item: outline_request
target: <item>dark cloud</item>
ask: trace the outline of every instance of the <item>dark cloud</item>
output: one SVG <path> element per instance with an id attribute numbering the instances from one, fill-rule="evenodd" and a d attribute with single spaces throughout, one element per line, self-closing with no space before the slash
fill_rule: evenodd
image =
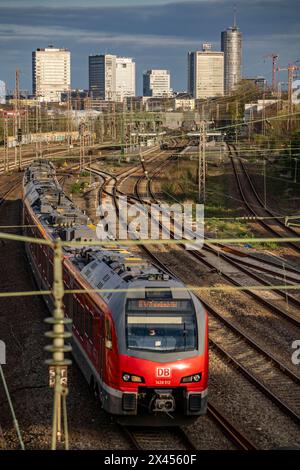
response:
<path id="1" fill-rule="evenodd" d="M 217 50 L 220 46 L 220 32 L 232 23 L 233 2 L 225 0 L 203 0 L 199 2 L 188 2 L 164 5 L 127 7 L 77 8 L 35 7 L 1 8 L 0 25 L 1 66 L 0 77 L 12 84 L 14 69 L 18 66 L 23 72 L 23 85 L 28 89 L 31 85 L 31 51 L 37 47 L 43 47 L 50 43 L 60 46 L 68 47 L 72 52 L 73 86 L 87 87 L 87 57 L 90 52 L 110 52 L 134 57 L 137 61 L 138 83 L 143 69 L 150 67 L 162 67 L 170 69 L 173 77 L 173 87 L 181 89 L 186 88 L 186 51 L 200 47 L 201 41 L 211 41 Z M 297 59 L 300 39 L 300 0 L 264 0 L 251 2 L 242 1 L 238 2 L 238 23 L 244 35 L 244 72 L 249 75 L 265 74 L 270 68 L 270 64 L 265 64 L 261 57 L 270 52 L 279 52 L 283 63 Z"/>

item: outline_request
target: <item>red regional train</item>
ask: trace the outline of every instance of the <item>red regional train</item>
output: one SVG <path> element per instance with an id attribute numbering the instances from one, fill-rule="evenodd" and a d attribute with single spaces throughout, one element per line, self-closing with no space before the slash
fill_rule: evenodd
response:
<path id="1" fill-rule="evenodd" d="M 65 290 L 84 289 L 115 289 L 115 292 L 95 292 L 84 294 L 65 294 L 64 301 L 65 315 L 72 320 L 72 341 L 73 355 L 99 402 L 107 412 L 134 422 L 134 417 L 144 423 L 146 418 L 152 417 L 155 423 L 167 422 L 173 424 L 198 417 L 206 413 L 208 374 L 208 323 L 207 314 L 199 299 L 186 289 L 183 284 L 154 265 L 130 253 L 125 247 L 117 245 L 110 247 L 85 245 L 86 240 L 97 240 L 95 227 L 64 193 L 57 180 L 53 164 L 43 159 L 32 163 L 25 172 L 23 183 L 23 202 L 25 233 L 30 237 L 82 242 L 82 246 L 65 247 L 63 254 L 63 273 Z M 25 248 L 39 289 L 51 289 L 53 278 L 53 250 L 48 246 L 27 243 Z M 50 310 L 53 306 L 50 296 L 46 300 Z"/>

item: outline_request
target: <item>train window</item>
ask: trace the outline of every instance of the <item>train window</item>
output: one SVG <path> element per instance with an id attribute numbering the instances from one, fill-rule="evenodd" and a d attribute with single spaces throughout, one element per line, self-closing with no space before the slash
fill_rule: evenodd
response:
<path id="1" fill-rule="evenodd" d="M 80 336 L 83 337 L 84 329 L 84 310 L 80 304 L 78 304 L 78 308 L 79 322 L 78 324 Z"/>
<path id="2" fill-rule="evenodd" d="M 65 311 L 69 318 L 73 319 L 73 300 L 74 298 L 72 294 L 65 294 L 64 297 L 65 307 Z M 67 271 L 65 269 L 64 274 L 64 286 L 65 290 L 73 289 L 72 288 L 72 281 Z"/>
<path id="3" fill-rule="evenodd" d="M 81 337 L 83 336 L 84 328 L 84 311 L 80 303 L 75 299 L 74 305 L 73 316 L 73 322 L 76 329 Z"/>
<path id="4" fill-rule="evenodd" d="M 78 314 L 76 306 L 77 305 L 76 300 L 74 300 L 74 304 L 73 317 L 73 324 L 76 330 L 78 331 Z"/>
<path id="5" fill-rule="evenodd" d="M 88 337 L 92 342 L 93 339 L 93 320 L 92 316 L 88 311 L 85 316 L 85 332 Z"/>
<path id="6" fill-rule="evenodd" d="M 100 344 L 101 325 L 101 321 L 99 317 L 93 317 L 93 342 L 95 345 Z"/>
<path id="7" fill-rule="evenodd" d="M 164 352 L 188 351 L 197 349 L 197 326 L 196 317 L 193 309 L 186 311 L 166 310 L 163 308 L 157 308 L 150 311 L 140 308 L 140 310 L 127 310 L 126 319 L 126 340 L 128 349 Z M 165 306 L 165 301 L 160 303 Z"/>
<path id="8" fill-rule="evenodd" d="M 53 264 L 48 257 L 48 278 L 50 287 L 52 288 L 53 284 L 53 271 L 54 267 L 53 269 Z"/>
<path id="9" fill-rule="evenodd" d="M 106 348 L 111 349 L 112 349 L 112 334 L 111 325 L 110 321 L 108 317 L 106 317 L 105 320 L 105 344 Z"/>
<path id="10" fill-rule="evenodd" d="M 37 258 L 38 264 L 40 267 L 41 263 L 41 245 L 37 245 Z"/>
<path id="11" fill-rule="evenodd" d="M 64 298 L 65 312 L 68 317 L 72 319 L 73 317 L 73 313 L 72 306 L 73 304 L 72 299 L 72 295 L 70 294 L 65 294 Z"/>
<path id="12" fill-rule="evenodd" d="M 148 299 L 172 299 L 172 294 L 171 290 L 169 291 L 163 291 L 155 290 L 150 288 L 145 290 L 145 297 Z"/>

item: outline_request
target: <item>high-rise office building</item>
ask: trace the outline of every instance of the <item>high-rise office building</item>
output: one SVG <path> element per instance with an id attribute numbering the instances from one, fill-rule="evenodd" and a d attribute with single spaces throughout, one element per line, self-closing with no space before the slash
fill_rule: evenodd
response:
<path id="1" fill-rule="evenodd" d="M 98 98 L 105 100 L 120 101 L 127 97 L 135 96 L 135 62 L 130 58 L 119 57 L 109 54 L 102 54 L 98 55 L 89 55 L 89 90 L 92 97 L 97 99 Z"/>
<path id="2" fill-rule="evenodd" d="M 196 99 L 205 99 L 210 97 L 223 96 L 224 92 L 224 56 L 223 52 L 216 52 L 211 50 L 211 44 L 205 43 L 202 47 L 202 51 L 188 52 L 188 92 Z"/>
<path id="3" fill-rule="evenodd" d="M 6 86 L 5 82 L 0 80 L 0 104 L 5 104 L 6 102 Z"/>
<path id="4" fill-rule="evenodd" d="M 90 93 L 93 98 L 100 98 L 106 100 L 115 100 L 116 84 L 116 56 L 108 54 L 102 54 L 98 55 L 89 55 L 89 89 Z"/>
<path id="5" fill-rule="evenodd" d="M 242 49 L 242 35 L 238 28 L 236 24 L 236 20 L 234 18 L 234 25 L 221 33 L 221 49 L 224 53 L 224 86 L 226 94 L 230 93 L 237 85 L 241 78 L 241 71 Z"/>
<path id="6" fill-rule="evenodd" d="M 130 97 L 134 97 L 136 93 L 136 78 L 135 63 L 132 58 L 117 57 L 116 62 L 116 101 L 120 101 L 122 102 L 125 98 Z"/>
<path id="7" fill-rule="evenodd" d="M 36 97 L 42 101 L 52 102 L 61 101 L 61 94 L 70 90 L 71 82 L 70 59 L 70 52 L 66 49 L 60 49 L 51 46 L 43 49 L 39 48 L 32 53 L 32 69 L 33 91 Z"/>
<path id="8" fill-rule="evenodd" d="M 170 73 L 168 70 L 158 69 L 152 69 L 147 71 L 143 75 L 143 96 L 156 97 L 170 97 L 172 93 L 172 89 L 170 87 Z"/>

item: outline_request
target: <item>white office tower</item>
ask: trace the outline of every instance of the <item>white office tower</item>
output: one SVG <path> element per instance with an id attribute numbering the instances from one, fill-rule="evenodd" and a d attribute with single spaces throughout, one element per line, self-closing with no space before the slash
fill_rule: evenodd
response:
<path id="1" fill-rule="evenodd" d="M 0 80 L 0 104 L 5 104 L 6 102 L 6 86 L 5 82 Z"/>
<path id="2" fill-rule="evenodd" d="M 202 51 L 188 52 L 188 92 L 196 99 L 204 99 L 212 97 L 223 96 L 224 94 L 224 56 L 223 52 L 216 52 L 211 50 L 211 44 L 205 43 L 202 47 Z"/>
<path id="3" fill-rule="evenodd" d="M 135 63 L 132 58 L 118 57 L 116 59 L 116 101 L 122 102 L 127 97 L 134 97 L 136 93 L 136 86 Z"/>
<path id="4" fill-rule="evenodd" d="M 70 52 L 66 49 L 60 49 L 51 46 L 43 49 L 39 48 L 32 53 L 32 68 L 33 90 L 34 95 L 41 101 L 50 102 L 57 102 L 61 101 L 61 93 L 70 91 L 71 83 Z"/>
<path id="5" fill-rule="evenodd" d="M 172 93 L 172 89 L 170 87 L 170 73 L 168 70 L 158 69 L 151 69 L 143 74 L 143 96 L 154 97 L 170 97 Z"/>
<path id="6" fill-rule="evenodd" d="M 236 21 L 234 21 L 234 26 L 221 33 L 221 49 L 224 53 L 224 78 L 225 94 L 230 93 L 237 85 L 241 78 L 241 68 L 242 46 L 242 35 L 237 26 L 236 25 Z"/>

